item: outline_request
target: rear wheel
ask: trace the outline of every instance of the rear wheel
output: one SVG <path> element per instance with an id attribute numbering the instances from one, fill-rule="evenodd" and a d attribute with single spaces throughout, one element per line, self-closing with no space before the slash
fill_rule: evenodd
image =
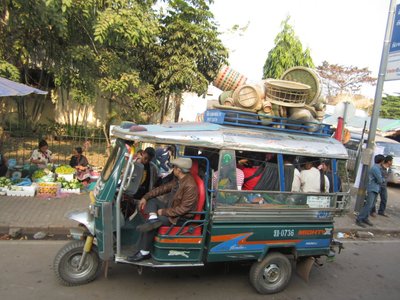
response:
<path id="1" fill-rule="evenodd" d="M 83 252 L 85 241 L 72 241 L 63 247 L 57 254 L 54 261 L 54 268 L 55 274 L 59 282 L 64 285 L 69 286 L 79 285 L 88 283 L 92 281 L 97 277 L 101 270 L 102 264 L 97 251 L 97 247 L 93 244 L 91 251 L 86 256 L 83 266 L 79 270 L 78 268 Z"/>
<path id="2" fill-rule="evenodd" d="M 257 262 L 252 265 L 250 272 L 250 281 L 254 287 L 259 293 L 264 294 L 270 294 L 279 292 L 283 290 L 288 284 L 290 280 L 292 272 L 292 267 L 290 262 L 288 258 L 284 255 L 280 253 L 271 253 L 266 256 L 261 262 Z"/>

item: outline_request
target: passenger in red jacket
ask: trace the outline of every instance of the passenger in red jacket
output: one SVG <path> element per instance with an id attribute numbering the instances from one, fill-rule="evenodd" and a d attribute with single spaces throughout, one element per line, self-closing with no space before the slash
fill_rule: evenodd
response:
<path id="1" fill-rule="evenodd" d="M 261 174 L 256 174 L 257 170 L 261 167 L 259 166 L 254 166 L 254 162 L 252 160 L 245 159 L 241 160 L 240 160 L 238 164 L 238 168 L 242 170 L 244 174 L 244 180 L 242 188 L 242 190 L 253 190 L 262 175 L 262 172 L 258 172 Z"/>

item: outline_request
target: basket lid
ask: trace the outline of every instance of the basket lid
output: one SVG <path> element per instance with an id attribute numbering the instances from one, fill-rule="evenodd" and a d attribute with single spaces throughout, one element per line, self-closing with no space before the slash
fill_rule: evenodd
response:
<path id="1" fill-rule="evenodd" d="M 299 67 L 294 67 L 289 69 L 285 71 L 281 78 L 283 80 L 287 80 L 301 83 L 306 84 L 310 86 L 309 97 L 305 103 L 310 105 L 315 103 L 319 98 L 322 92 L 321 80 L 317 72 L 311 68 L 303 67 L 297 66 Z"/>
<path id="2" fill-rule="evenodd" d="M 275 86 L 273 87 L 284 89 L 296 90 L 305 91 L 310 90 L 311 87 L 309 85 L 293 81 L 285 80 L 272 79 L 268 79 L 264 82 L 268 85 Z"/>

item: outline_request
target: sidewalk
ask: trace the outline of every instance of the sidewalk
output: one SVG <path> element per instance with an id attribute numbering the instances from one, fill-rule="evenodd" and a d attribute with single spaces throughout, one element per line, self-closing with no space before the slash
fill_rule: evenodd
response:
<path id="1" fill-rule="evenodd" d="M 73 210 L 82 210 L 88 208 L 89 202 L 89 193 L 78 195 L 71 194 L 63 198 L 16 197 L 0 196 L 0 234 L 7 234 L 10 228 L 20 228 L 24 234 L 32 234 L 41 231 L 47 232 L 49 234 L 65 235 L 69 233 L 69 228 L 78 226 L 76 222 L 65 218 L 66 213 Z M 335 232 L 349 233 L 353 233 L 357 231 L 368 231 L 377 234 L 400 234 L 400 199 L 390 198 L 386 212 L 390 218 L 379 216 L 369 219 L 374 223 L 374 227 L 361 228 L 355 224 L 355 217 L 353 213 L 355 198 L 353 197 L 353 201 L 350 212 L 343 216 L 335 218 Z M 398 188 L 394 188 L 396 193 Z"/>
<path id="2" fill-rule="evenodd" d="M 69 228 L 77 226 L 77 222 L 70 220 L 65 217 L 66 213 L 73 210 L 80 210 L 88 208 L 89 202 L 89 193 L 82 194 L 71 194 L 62 198 L 19 197 L 14 197 L 0 196 L 0 234 L 8 233 L 10 228 L 20 228 L 24 234 L 30 234 L 42 231 L 52 234 L 69 234 Z"/>

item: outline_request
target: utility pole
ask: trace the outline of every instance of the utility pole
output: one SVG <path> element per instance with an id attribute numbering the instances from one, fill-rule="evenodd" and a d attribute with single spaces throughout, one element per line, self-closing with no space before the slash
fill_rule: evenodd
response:
<path id="1" fill-rule="evenodd" d="M 375 139 L 380 109 L 382 101 L 382 95 L 383 87 L 387 66 L 388 56 L 392 31 L 396 5 L 396 0 L 391 0 L 387 23 L 379 71 L 375 95 L 368 136 L 367 149 L 362 154 L 361 161 L 363 165 L 357 197 L 354 211 L 359 211 L 363 205 L 365 197 L 367 184 L 368 184 L 368 173 L 375 147 Z"/>

